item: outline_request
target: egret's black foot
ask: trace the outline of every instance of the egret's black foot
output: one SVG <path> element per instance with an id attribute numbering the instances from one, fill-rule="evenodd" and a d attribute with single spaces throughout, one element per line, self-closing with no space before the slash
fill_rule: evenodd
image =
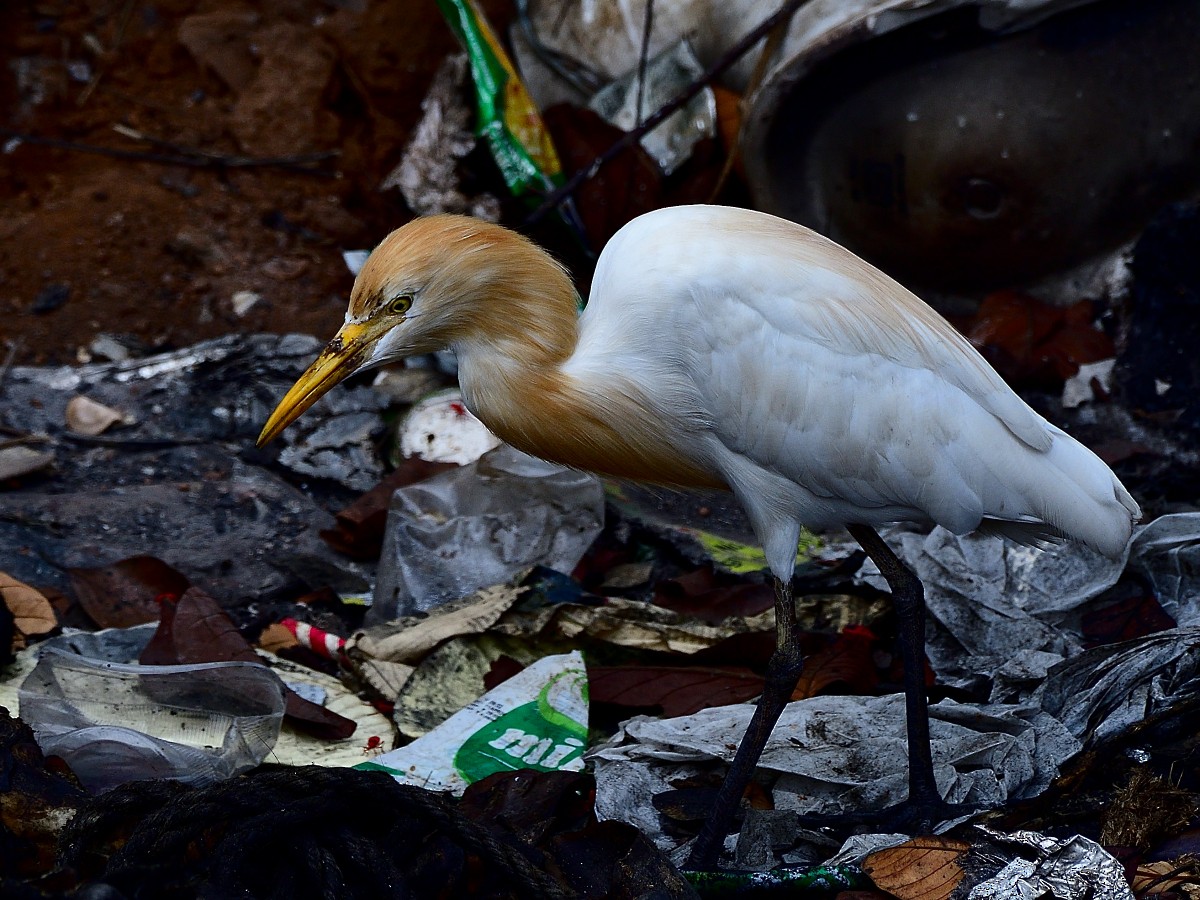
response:
<path id="1" fill-rule="evenodd" d="M 901 833 L 913 835 L 929 834 L 941 823 L 975 815 L 989 808 L 978 804 L 951 803 L 939 798 L 935 800 L 907 799 L 884 809 L 837 814 L 802 814 L 798 816 L 798 823 L 806 828 L 827 829 L 849 833 Z"/>

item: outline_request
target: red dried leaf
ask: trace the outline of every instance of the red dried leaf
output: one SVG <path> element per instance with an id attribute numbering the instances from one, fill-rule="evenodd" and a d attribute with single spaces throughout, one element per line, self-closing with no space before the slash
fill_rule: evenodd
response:
<path id="1" fill-rule="evenodd" d="M 134 556 L 104 567 L 67 569 L 80 606 L 100 628 L 116 627 L 121 628 L 158 621 L 160 612 L 158 598 L 163 595 L 181 596 L 191 586 L 186 576 L 158 558 L 147 556 Z"/>
<path id="2" fill-rule="evenodd" d="M 763 678 L 745 669 L 656 666 L 624 666 L 618 667 L 588 666 L 589 697 L 591 701 L 639 709 L 658 707 L 667 718 L 688 715 L 704 708 L 742 702 L 758 696 L 762 692 Z"/>
<path id="3" fill-rule="evenodd" d="M 770 659 L 776 648 L 776 633 L 772 628 L 766 631 L 750 632 L 734 634 L 709 647 L 692 654 L 689 658 L 690 664 L 713 667 L 731 666 L 744 667 L 760 673 L 765 672 Z M 802 650 L 806 654 L 810 652 L 809 645 L 811 641 L 806 632 L 800 635 Z"/>
<path id="4" fill-rule="evenodd" d="M 873 656 L 874 635 L 865 629 L 848 629 L 835 639 L 833 643 L 806 658 L 800 679 L 792 695 L 793 700 L 815 696 L 836 684 L 844 685 L 850 693 L 867 694 L 873 693 L 879 682 Z"/>
<path id="5" fill-rule="evenodd" d="M 1135 582 L 1125 582 L 1117 588 L 1119 595 L 1115 601 L 1098 608 L 1090 608 L 1082 618 L 1081 625 L 1086 646 L 1090 647 L 1128 640 L 1176 627 L 1176 623 L 1166 612 L 1148 589 Z"/>
<path id="6" fill-rule="evenodd" d="M 1058 384 L 1078 372 L 1080 365 L 1113 357 L 1115 351 L 1111 339 L 1092 325 L 1093 311 L 1091 303 L 1085 300 L 1065 309 L 1051 306 L 1016 291 L 999 291 L 985 298 L 967 332 L 967 336 L 1009 381 L 1021 384 Z"/>
<path id="7" fill-rule="evenodd" d="M 391 497 L 397 489 L 419 482 L 456 466 L 452 464 L 428 462 L 417 457 L 410 457 L 401 462 L 400 466 L 378 484 L 336 515 L 336 527 L 318 532 L 322 539 L 335 550 L 355 560 L 374 560 L 379 558 Z"/>
<path id="8" fill-rule="evenodd" d="M 617 230 L 633 218 L 662 205 L 662 176 L 657 166 L 636 142 L 617 155 L 595 176 L 584 183 L 576 194 L 576 206 L 583 220 L 588 238 L 594 248 L 601 248 Z M 590 109 L 563 104 L 550 107 L 544 111 L 543 118 L 568 175 L 591 165 L 596 158 L 623 137 L 623 131 L 607 122 Z"/>
<path id="9" fill-rule="evenodd" d="M 484 677 L 484 688 L 489 691 L 503 683 L 523 670 L 526 667 L 508 655 L 502 655 L 493 661 L 488 671 Z"/>
<path id="10" fill-rule="evenodd" d="M 162 604 L 162 615 L 158 629 L 140 656 L 140 662 L 149 665 L 185 664 L 232 660 L 254 662 L 262 662 L 215 600 L 196 588 L 190 588 L 177 600 L 167 599 Z M 285 717 L 292 725 L 316 736 L 332 740 L 343 739 L 352 735 L 357 727 L 355 722 L 300 697 L 289 689 L 285 689 Z"/>
<path id="11" fill-rule="evenodd" d="M 733 576 L 715 572 L 709 565 L 675 578 L 662 580 L 655 587 L 654 604 L 696 618 L 709 624 L 717 624 L 731 616 L 753 616 L 771 608 L 774 603 L 774 592 L 772 586 L 746 582 Z"/>

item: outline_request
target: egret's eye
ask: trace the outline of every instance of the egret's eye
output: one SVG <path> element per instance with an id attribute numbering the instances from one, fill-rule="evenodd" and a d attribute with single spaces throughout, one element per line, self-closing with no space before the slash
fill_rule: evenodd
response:
<path id="1" fill-rule="evenodd" d="M 401 295 L 390 302 L 388 309 L 392 314 L 401 315 L 407 312 L 412 305 L 413 299 L 410 295 Z"/>

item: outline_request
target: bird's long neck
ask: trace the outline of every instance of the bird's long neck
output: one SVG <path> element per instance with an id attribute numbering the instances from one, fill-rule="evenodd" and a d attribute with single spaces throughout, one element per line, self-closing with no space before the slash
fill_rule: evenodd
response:
<path id="1" fill-rule="evenodd" d="M 452 344 L 458 357 L 460 381 L 468 407 L 500 438 L 527 453 L 573 467 L 617 477 L 673 485 L 725 487 L 720 478 L 695 461 L 689 461 L 644 389 L 619 371 L 591 369 L 586 380 L 569 371 L 578 351 L 580 332 L 573 285 L 557 265 L 541 270 L 538 280 L 507 279 L 503 297 L 492 298 L 473 328 Z"/>

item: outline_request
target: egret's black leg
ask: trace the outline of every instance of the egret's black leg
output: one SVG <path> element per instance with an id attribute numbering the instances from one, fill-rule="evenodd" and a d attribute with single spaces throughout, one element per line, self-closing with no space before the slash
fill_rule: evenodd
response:
<path id="1" fill-rule="evenodd" d="M 719 790 L 711 813 L 694 844 L 687 863 L 688 868 L 697 870 L 712 869 L 767 741 L 780 715 L 793 694 L 802 670 L 802 657 L 796 628 L 794 599 L 791 586 L 775 578 L 775 608 L 777 644 L 769 663 L 763 692 L 731 766 Z"/>
<path id="2" fill-rule="evenodd" d="M 922 583 L 891 550 L 874 529 L 864 525 L 850 525 L 848 530 L 875 563 L 890 587 L 897 615 L 903 667 L 909 764 L 909 791 L 908 806 L 932 810 L 944 806 L 935 781 L 930 740 L 928 700 L 924 681 L 925 605 Z"/>

